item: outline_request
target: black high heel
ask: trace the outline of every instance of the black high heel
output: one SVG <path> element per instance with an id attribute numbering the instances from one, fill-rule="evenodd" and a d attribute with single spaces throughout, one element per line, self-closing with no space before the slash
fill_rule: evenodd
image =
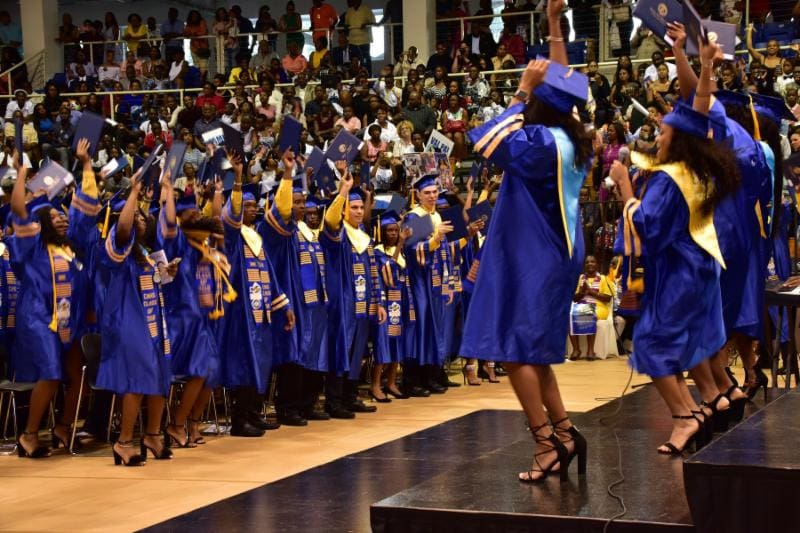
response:
<path id="1" fill-rule="evenodd" d="M 369 393 L 370 397 L 376 402 L 381 403 L 391 403 L 391 399 L 387 397 L 382 398 L 378 398 L 370 389 Z"/>
<path id="2" fill-rule="evenodd" d="M 536 427 L 529 428 L 536 444 L 548 443 L 549 447 L 534 454 L 534 466 L 539 468 L 536 470 L 533 466 L 526 472 L 527 478 L 521 477 L 523 473 L 519 474 L 519 481 L 525 483 L 538 483 L 543 482 L 557 464 L 562 464 L 561 478 L 564 479 L 567 477 L 566 469 L 563 468 L 569 454 L 566 449 L 557 436 L 555 432 L 546 437 L 538 435 L 538 431 L 548 425 L 546 423 Z M 538 456 L 550 453 L 555 450 L 557 454 L 556 459 L 544 468 L 539 462 Z M 541 477 L 535 478 L 533 477 L 536 472 L 542 473 Z"/>
<path id="3" fill-rule="evenodd" d="M 718 401 L 725 396 L 722 394 L 718 394 L 711 403 L 705 402 L 701 402 L 701 407 L 708 407 L 712 412 L 713 430 L 716 432 L 725 432 L 728 430 L 730 417 L 730 408 L 723 410 L 718 410 Z"/>
<path id="4" fill-rule="evenodd" d="M 394 392 L 387 387 L 385 387 L 381 390 L 387 395 L 399 400 L 408 399 L 409 395 L 402 393 L 398 394 Z"/>
<path id="5" fill-rule="evenodd" d="M 746 395 L 747 393 L 748 400 L 752 400 L 756 395 L 761 388 L 765 389 L 764 390 L 764 401 L 767 402 L 767 390 L 769 382 L 768 378 L 761 368 L 757 367 L 751 370 L 755 373 L 756 382 L 755 387 L 747 386 Z"/>
<path id="6" fill-rule="evenodd" d="M 462 372 L 464 380 L 464 384 L 468 384 L 471 386 L 481 386 L 481 380 L 476 377 L 477 381 L 473 381 L 470 377 L 470 373 L 475 370 L 475 365 L 468 364 L 463 367 Z"/>
<path id="7" fill-rule="evenodd" d="M 492 374 L 489 373 L 489 369 L 494 370 L 495 363 L 493 361 L 489 361 L 480 366 L 478 373 L 478 377 L 491 383 L 500 383 L 500 380 L 495 377 L 492 377 Z"/>
<path id="8" fill-rule="evenodd" d="M 734 385 L 734 386 L 738 387 L 739 383 L 736 377 L 733 372 L 729 366 L 725 366 L 724 370 L 728 377 Z"/>
<path id="9" fill-rule="evenodd" d="M 141 440 L 140 447 L 141 456 L 146 459 L 148 449 L 152 454 L 155 460 L 163 460 L 170 459 L 174 456 L 172 451 L 166 444 L 166 440 L 159 453 L 156 449 L 149 446 L 145 443 L 144 436 Z M 145 433 L 145 436 L 156 437 L 161 437 L 161 433 Z"/>
<path id="10" fill-rule="evenodd" d="M 127 463 L 124 459 L 123 456 L 115 450 L 118 443 L 120 447 L 133 448 L 133 441 L 117 441 L 112 447 L 112 451 L 115 465 L 122 465 L 127 467 L 144 466 L 146 462 L 146 458 L 142 455 L 137 454 L 128 458 Z"/>
<path id="11" fill-rule="evenodd" d="M 196 447 L 196 444 L 190 441 L 188 434 L 186 434 L 185 441 L 182 443 L 174 436 L 170 434 L 168 430 L 170 427 L 178 429 L 182 429 L 186 431 L 184 427 L 174 424 L 170 423 L 164 433 L 164 442 L 166 447 L 172 447 L 173 440 L 175 445 L 180 448 L 192 448 Z"/>
<path id="12" fill-rule="evenodd" d="M 668 451 L 664 451 L 660 449 L 657 450 L 659 454 L 668 455 L 682 455 L 684 451 L 688 449 L 692 444 L 696 444 L 697 435 L 699 434 L 702 428 L 702 423 L 693 415 L 673 415 L 672 419 L 680 419 L 684 420 L 693 419 L 698 422 L 698 428 L 687 440 L 683 447 L 679 449 L 670 441 L 665 442 L 662 446 L 668 448 Z"/>
<path id="13" fill-rule="evenodd" d="M 64 448 L 69 451 L 69 440 L 72 430 L 72 426 L 68 426 L 63 424 L 56 424 L 51 431 L 52 441 L 52 449 L 55 450 L 59 449 L 59 446 L 63 444 Z M 70 453 L 75 454 L 79 453 L 82 449 L 82 443 L 78 437 L 76 436 Z M 56 434 L 56 427 L 66 428 L 67 438 L 62 438 Z"/>
<path id="14" fill-rule="evenodd" d="M 702 420 L 698 419 L 701 425 L 700 430 L 697 435 L 695 442 L 697 449 L 700 449 L 709 443 L 713 440 L 713 424 L 711 423 L 712 415 L 707 415 L 702 409 L 699 411 L 690 411 L 694 415 L 702 415 L 703 419 Z"/>
<path id="15" fill-rule="evenodd" d="M 743 419 L 745 407 L 748 400 L 746 396 L 735 400 L 731 398 L 732 393 L 739 387 L 735 385 L 729 388 L 723 395 L 730 401 L 730 420 L 737 424 Z"/>
<path id="16" fill-rule="evenodd" d="M 202 435 L 196 438 L 192 439 L 188 436 L 191 433 L 187 427 L 187 436 L 189 442 L 191 442 L 195 445 L 202 445 L 207 443 Z M 198 427 L 202 420 L 198 419 L 194 419 L 190 417 L 187 417 L 187 422 L 190 424 L 196 424 Z M 260 414 L 258 414 L 259 418 L 262 418 Z"/>
<path id="17" fill-rule="evenodd" d="M 588 447 L 587 442 L 583 435 L 582 435 L 573 424 L 567 429 L 558 426 L 569 419 L 566 417 L 558 421 L 552 422 L 555 431 L 562 443 L 573 441 L 573 451 L 569 452 L 565 463 L 561 465 L 560 470 L 562 479 L 566 478 L 569 467 L 573 459 L 577 456 L 578 462 L 578 475 L 585 475 L 587 467 L 587 451 Z"/>
<path id="18" fill-rule="evenodd" d="M 27 458 L 38 459 L 48 457 L 52 454 L 49 448 L 45 446 L 38 446 L 31 452 L 27 451 L 22 444 L 21 440 L 21 436 L 34 435 L 38 432 L 33 432 L 23 431 L 17 441 L 17 446 L 18 456 L 21 458 Z"/>

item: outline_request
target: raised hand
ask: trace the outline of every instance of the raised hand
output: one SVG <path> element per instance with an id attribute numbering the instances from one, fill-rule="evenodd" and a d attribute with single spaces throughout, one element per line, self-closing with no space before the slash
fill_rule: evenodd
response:
<path id="1" fill-rule="evenodd" d="M 667 36 L 673 41 L 672 50 L 683 50 L 686 40 L 686 34 L 684 25 L 681 22 L 667 23 Z"/>
<path id="2" fill-rule="evenodd" d="M 549 64 L 549 60 L 531 60 L 523 73 L 518 89 L 529 93 L 543 82 Z"/>
<path id="3" fill-rule="evenodd" d="M 547 5 L 547 15 L 549 19 L 556 18 L 556 19 L 560 18 L 561 14 L 564 10 L 565 6 L 565 0 L 548 0 Z"/>
<path id="4" fill-rule="evenodd" d="M 90 157 L 88 151 L 90 146 L 90 142 L 85 138 L 81 138 L 78 142 L 75 155 L 78 160 L 85 164 L 88 161 L 90 161 Z"/>

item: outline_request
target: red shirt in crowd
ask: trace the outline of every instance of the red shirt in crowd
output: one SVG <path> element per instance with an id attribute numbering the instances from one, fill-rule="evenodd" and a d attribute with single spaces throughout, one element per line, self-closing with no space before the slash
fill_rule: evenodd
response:
<path id="1" fill-rule="evenodd" d="M 217 110 L 217 114 L 220 115 L 224 112 L 225 108 L 225 101 L 223 97 L 219 95 L 215 94 L 213 96 L 209 97 L 202 93 L 196 100 L 196 107 L 202 108 L 206 103 L 210 103 L 214 105 Z"/>
<path id="2" fill-rule="evenodd" d="M 156 139 L 152 131 L 146 135 L 143 141 L 143 145 L 151 151 L 155 146 Z M 161 140 L 165 144 L 167 149 L 171 148 L 173 140 L 173 137 L 170 131 L 163 131 L 160 135 Z"/>

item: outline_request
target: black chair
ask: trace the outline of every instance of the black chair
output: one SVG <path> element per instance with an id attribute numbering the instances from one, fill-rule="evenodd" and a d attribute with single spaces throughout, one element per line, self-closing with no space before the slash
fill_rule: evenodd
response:
<path id="1" fill-rule="evenodd" d="M 97 386 L 96 382 L 99 369 L 101 354 L 101 336 L 96 333 L 90 333 L 83 336 L 80 341 L 83 354 L 85 359 L 85 363 L 82 367 L 81 379 L 76 410 L 74 416 L 69 446 L 70 453 L 73 453 L 74 441 L 76 437 L 79 412 L 85 386 L 87 385 L 91 391 L 104 390 Z M 116 398 L 116 393 L 112 397 L 107 430 L 107 441 L 110 442 L 112 425 Z"/>
<path id="2" fill-rule="evenodd" d="M 14 437 L 16 438 L 19 434 L 17 415 L 16 394 L 25 392 L 29 392 L 33 390 L 35 386 L 35 382 L 19 382 L 15 380 L 9 369 L 9 354 L 6 346 L 0 346 L 0 411 L 1 413 L 4 399 L 8 398 L 5 420 L 3 431 L 3 440 L 8 438 L 7 428 L 10 419 L 13 423 Z M 50 406 L 50 417 L 54 424 L 54 408 L 52 400 Z"/>

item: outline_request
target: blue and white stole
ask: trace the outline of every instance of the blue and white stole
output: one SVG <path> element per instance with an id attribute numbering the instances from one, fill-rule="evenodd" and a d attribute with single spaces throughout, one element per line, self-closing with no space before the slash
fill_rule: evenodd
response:
<path id="1" fill-rule="evenodd" d="M 585 170 L 575 166 L 575 151 L 573 143 L 561 128 L 548 128 L 556 141 L 557 157 L 557 181 L 560 207 L 567 247 L 570 257 L 572 257 L 576 234 L 579 204 L 579 193 L 584 181 L 586 174 Z"/>

